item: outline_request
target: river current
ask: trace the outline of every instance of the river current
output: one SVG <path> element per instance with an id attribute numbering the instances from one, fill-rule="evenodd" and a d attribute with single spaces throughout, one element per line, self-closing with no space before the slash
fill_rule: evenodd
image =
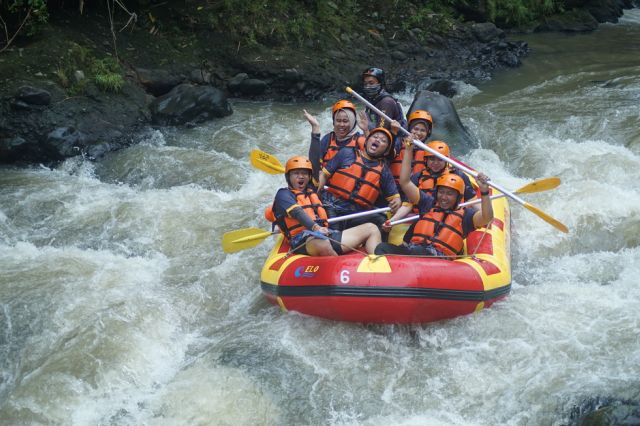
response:
<path id="1" fill-rule="evenodd" d="M 461 93 L 453 99 L 463 122 L 481 142 L 461 159 L 506 187 L 515 189 L 534 179 L 559 175 L 563 184 L 553 191 L 526 195 L 527 200 L 571 228 L 564 235 L 527 210 L 512 204 L 513 226 L 512 252 L 513 286 L 508 298 L 476 314 L 438 323 L 412 326 L 378 326 L 333 322 L 280 311 L 263 300 L 259 286 L 260 268 L 270 248 L 270 241 L 232 255 L 222 253 L 220 240 L 225 231 L 254 226 L 268 228 L 261 214 L 284 179 L 251 168 L 248 152 L 257 147 L 283 160 L 308 149 L 310 128 L 301 113 L 302 107 L 319 116 L 324 133 L 330 129 L 329 100 L 321 104 L 288 104 L 233 101 L 234 115 L 200 127 L 149 131 L 140 143 L 94 162 L 75 157 L 56 167 L 0 168 L 0 424 L 147 425 L 389 425 L 561 425 L 575 423 L 576 407 L 598 398 L 640 401 L 640 41 L 640 9 L 627 12 L 618 25 L 603 25 L 592 34 L 526 36 L 533 50 L 522 67 L 498 74 L 492 81 L 478 86 L 461 85 Z M 414 95 L 409 91 L 400 97 L 406 110 Z"/>

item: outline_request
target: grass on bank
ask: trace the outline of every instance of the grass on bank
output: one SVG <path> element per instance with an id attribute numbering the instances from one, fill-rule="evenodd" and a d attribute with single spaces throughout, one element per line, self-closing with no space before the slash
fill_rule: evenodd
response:
<path id="1" fill-rule="evenodd" d="M 136 13 L 139 18 L 159 16 L 168 21 L 179 11 L 182 26 L 194 25 L 229 35 L 233 39 L 245 45 L 259 45 L 274 46 L 295 44 L 302 45 L 308 40 L 322 36 L 326 40 L 341 41 L 341 35 L 359 33 L 374 26 L 407 30 L 418 28 L 422 33 L 445 32 L 455 21 L 463 18 L 490 21 L 501 27 L 525 26 L 541 18 L 564 10 L 569 0 L 370 0 L 269 0 L 193 0 L 188 2 L 171 0 L 160 3 L 150 3 L 146 0 L 130 0 L 126 2 L 128 10 Z M 122 12 L 115 0 L 87 3 L 83 0 L 67 2 L 40 0 L 0 0 L 0 51 L 13 41 L 15 35 L 20 32 L 22 36 L 33 36 L 46 24 L 50 13 L 62 8 L 74 8 L 81 16 L 85 7 Z M 108 79 L 108 87 L 116 87 L 116 79 Z"/>

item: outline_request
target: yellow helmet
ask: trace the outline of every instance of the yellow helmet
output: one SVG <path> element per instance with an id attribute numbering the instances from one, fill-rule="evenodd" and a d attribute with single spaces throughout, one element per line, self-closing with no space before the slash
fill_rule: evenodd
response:
<path id="1" fill-rule="evenodd" d="M 294 156 L 289 159 L 286 163 L 285 168 L 285 173 L 288 174 L 291 170 L 298 169 L 308 169 L 311 173 L 313 169 L 311 161 L 307 157 L 301 156 Z"/>
<path id="2" fill-rule="evenodd" d="M 332 107 L 332 115 L 336 115 L 335 114 L 338 110 L 345 109 L 349 109 L 356 113 L 356 108 L 353 103 L 347 100 L 338 100 Z"/>
<path id="3" fill-rule="evenodd" d="M 427 146 L 447 157 L 450 157 L 450 151 L 448 146 L 445 142 L 437 140 L 435 140 L 428 143 Z M 426 157 L 435 156 L 429 151 L 425 151 L 425 160 L 427 158 Z"/>
<path id="4" fill-rule="evenodd" d="M 436 186 L 445 186 L 453 189 L 457 191 L 461 195 L 463 195 L 465 187 L 464 181 L 459 175 L 452 173 L 446 173 L 437 178 Z"/>
<path id="5" fill-rule="evenodd" d="M 408 115 L 408 125 L 409 129 L 411 129 L 411 125 L 413 121 L 419 120 L 424 121 L 428 123 L 430 128 L 434 127 L 433 126 L 433 120 L 431 114 L 424 110 L 417 110 Z"/>

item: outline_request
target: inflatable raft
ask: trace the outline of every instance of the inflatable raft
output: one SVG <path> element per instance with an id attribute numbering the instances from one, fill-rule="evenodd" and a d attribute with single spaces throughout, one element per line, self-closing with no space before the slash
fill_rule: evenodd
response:
<path id="1" fill-rule="evenodd" d="M 511 285 L 510 248 L 510 210 L 506 198 L 492 199 L 495 218 L 488 228 L 481 228 L 469 234 L 465 242 L 465 256 L 452 260 L 431 257 L 389 256 L 366 256 L 355 252 L 337 257 L 316 257 L 288 254 L 289 246 L 280 235 L 261 271 L 261 288 L 267 299 L 285 311 L 295 311 L 309 315 L 333 320 L 368 323 L 389 323 L 400 324 L 425 323 L 473 313 L 489 306 L 509 293 Z M 399 243 L 407 226 L 395 226 L 389 242 Z"/>

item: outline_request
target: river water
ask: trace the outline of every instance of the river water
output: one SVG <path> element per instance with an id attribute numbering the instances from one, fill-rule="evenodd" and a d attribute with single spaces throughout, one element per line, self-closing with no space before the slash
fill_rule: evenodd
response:
<path id="1" fill-rule="evenodd" d="M 598 398 L 640 400 L 640 122 L 640 10 L 632 10 L 616 25 L 603 25 L 594 33 L 583 35 L 528 35 L 533 52 L 522 67 L 498 75 L 494 80 L 477 87 L 466 85 L 454 100 L 462 120 L 482 143 L 461 159 L 508 188 L 516 188 L 533 179 L 557 175 L 564 181 L 557 190 L 527 196 L 527 200 L 570 227 L 569 235 L 562 234 L 527 210 L 513 205 L 513 287 L 508 299 L 472 316 L 421 326 L 376 326 L 333 322 L 282 312 L 264 301 L 259 288 L 259 272 L 270 243 L 230 255 L 222 253 L 220 242 L 223 232 L 250 226 L 267 228 L 261 212 L 284 179 L 251 168 L 248 154 L 255 146 L 282 159 L 307 150 L 310 130 L 301 113 L 303 107 L 320 116 L 323 130 L 330 129 L 328 102 L 321 105 L 233 102 L 234 115 L 194 129 L 150 131 L 140 143 L 95 162 L 74 158 L 55 168 L 0 168 L 0 424 L 149 425 L 253 425 L 257 424 L 406 425 L 560 425 L 575 422 L 576 407 Z M 405 93 L 400 101 L 408 107 L 414 94 Z"/>

